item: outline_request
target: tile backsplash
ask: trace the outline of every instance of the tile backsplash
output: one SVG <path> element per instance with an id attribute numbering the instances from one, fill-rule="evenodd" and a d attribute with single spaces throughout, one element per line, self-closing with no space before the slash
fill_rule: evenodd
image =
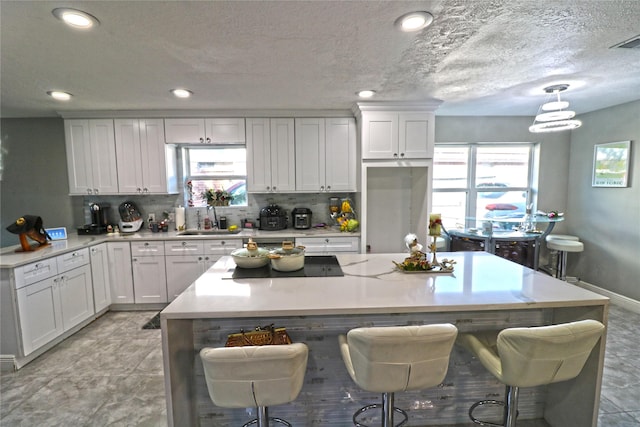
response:
<path id="1" fill-rule="evenodd" d="M 273 194 L 248 194 L 248 206 L 234 206 L 228 207 L 224 206 L 215 208 L 217 217 L 226 216 L 228 225 L 240 225 L 243 218 L 258 224 L 257 220 L 261 208 L 273 203 L 278 205 L 290 214 L 292 209 L 298 207 L 305 207 L 312 210 L 312 223 L 330 223 L 329 210 L 329 197 L 336 197 L 342 198 L 349 197 L 354 200 L 355 193 L 277 193 Z M 151 212 L 160 220 L 164 218 L 164 212 L 173 213 L 176 206 L 184 206 L 182 193 L 175 195 L 151 195 L 111 196 L 83 196 L 83 216 L 86 224 L 91 223 L 89 208 L 91 202 L 103 204 L 109 204 L 110 208 L 108 215 L 110 223 L 116 224 L 119 219 L 118 206 L 125 201 L 133 201 L 139 209 L 145 222 Z M 202 206 L 202 208 L 186 208 L 186 215 L 187 228 L 197 228 L 197 213 L 200 209 L 202 221 L 207 213 L 213 220 L 213 212 Z M 354 206 L 356 213 L 358 207 Z"/>

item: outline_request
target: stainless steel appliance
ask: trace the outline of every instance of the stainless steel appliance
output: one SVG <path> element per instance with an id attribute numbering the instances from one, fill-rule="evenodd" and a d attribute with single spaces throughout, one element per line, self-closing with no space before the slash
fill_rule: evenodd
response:
<path id="1" fill-rule="evenodd" d="M 288 217 L 285 210 L 274 204 L 268 206 L 261 209 L 259 218 L 260 224 L 259 229 L 262 230 L 274 231 L 286 229 L 288 226 Z"/>
<path id="2" fill-rule="evenodd" d="M 292 215 L 293 227 L 296 229 L 309 229 L 311 226 L 312 211 L 308 208 L 294 208 L 292 211 Z"/>
<path id="3" fill-rule="evenodd" d="M 138 231 L 142 227 L 143 223 L 142 216 L 140 212 L 135 203 L 130 201 L 126 201 L 121 204 L 118 209 L 119 210 L 120 218 L 119 227 L 121 232 L 126 233 L 132 233 Z"/>

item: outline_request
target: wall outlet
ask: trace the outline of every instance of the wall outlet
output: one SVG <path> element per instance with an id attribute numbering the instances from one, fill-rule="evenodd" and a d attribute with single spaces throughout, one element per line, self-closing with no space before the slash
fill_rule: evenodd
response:
<path id="1" fill-rule="evenodd" d="M 148 222 L 155 222 L 156 218 L 155 219 L 155 214 L 153 213 L 149 213 L 148 216 Z"/>

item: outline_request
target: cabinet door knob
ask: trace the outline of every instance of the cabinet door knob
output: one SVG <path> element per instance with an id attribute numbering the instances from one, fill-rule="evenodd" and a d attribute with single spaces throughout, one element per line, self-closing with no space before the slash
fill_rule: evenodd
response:
<path id="1" fill-rule="evenodd" d="M 227 243 L 225 241 L 221 241 L 221 245 L 225 246 L 224 245 Z"/>
<path id="2" fill-rule="evenodd" d="M 199 142 L 202 143 L 204 143 L 204 138 L 200 137 L 202 138 L 199 138 Z"/>
<path id="3" fill-rule="evenodd" d="M 144 244 L 145 247 L 148 247 L 149 245 L 148 241 L 147 243 L 146 241 Z"/>
<path id="4" fill-rule="evenodd" d="M 327 191 L 331 191 L 331 186 L 327 186 L 326 189 Z"/>
<path id="5" fill-rule="evenodd" d="M 325 191 L 325 187 L 323 186 L 321 186 L 320 189 L 320 191 Z"/>
<path id="6" fill-rule="evenodd" d="M 276 191 L 276 187 L 274 187 L 276 186 L 272 187 L 272 191 Z"/>
<path id="7" fill-rule="evenodd" d="M 198 261 L 202 261 L 203 259 L 200 255 L 198 258 Z"/>
<path id="8" fill-rule="evenodd" d="M 327 238 L 325 238 L 325 242 L 328 243 L 329 243 L 329 239 Z"/>
<path id="9" fill-rule="evenodd" d="M 208 144 L 211 143 L 211 139 L 208 137 L 207 136 L 206 141 Z"/>
<path id="10" fill-rule="evenodd" d="M 92 194 L 92 189 L 88 188 L 87 189 L 87 194 Z"/>
<path id="11" fill-rule="evenodd" d="M 150 192 L 149 191 L 148 188 L 144 187 L 146 188 L 143 188 L 143 192 L 146 193 Z"/>
<path id="12" fill-rule="evenodd" d="M 94 194 L 99 194 L 99 189 L 95 188 L 94 189 Z"/>
<path id="13" fill-rule="evenodd" d="M 187 245 L 187 242 L 185 241 L 183 241 L 182 244 L 183 247 Z"/>
<path id="14" fill-rule="evenodd" d="M 405 153 L 401 153 L 400 156 L 400 157 L 404 157 L 405 155 Z"/>

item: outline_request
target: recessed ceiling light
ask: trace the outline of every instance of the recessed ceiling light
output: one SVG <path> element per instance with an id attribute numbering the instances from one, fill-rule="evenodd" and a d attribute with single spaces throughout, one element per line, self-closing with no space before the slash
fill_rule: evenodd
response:
<path id="1" fill-rule="evenodd" d="M 375 95 L 377 93 L 373 90 L 364 90 L 357 92 L 357 95 L 362 98 L 369 98 Z"/>
<path id="2" fill-rule="evenodd" d="M 84 29 L 88 29 L 99 25 L 98 19 L 91 15 L 85 12 L 79 10 L 68 8 L 57 8 L 52 11 L 52 13 L 54 16 L 73 28 Z"/>
<path id="3" fill-rule="evenodd" d="M 181 89 L 177 88 L 179 89 L 172 89 L 171 92 L 175 96 L 179 98 L 188 98 L 194 93 L 186 89 Z"/>
<path id="4" fill-rule="evenodd" d="M 60 101 L 67 101 L 71 99 L 72 95 L 72 94 L 66 92 L 60 91 L 48 91 L 47 94 L 53 98 Z"/>
<path id="5" fill-rule="evenodd" d="M 428 26 L 432 23 L 433 19 L 433 15 L 428 12 L 422 11 L 417 11 L 415 12 L 411 12 L 401 16 L 395 21 L 395 25 L 401 30 L 407 32 L 417 31 L 422 29 Z"/>

